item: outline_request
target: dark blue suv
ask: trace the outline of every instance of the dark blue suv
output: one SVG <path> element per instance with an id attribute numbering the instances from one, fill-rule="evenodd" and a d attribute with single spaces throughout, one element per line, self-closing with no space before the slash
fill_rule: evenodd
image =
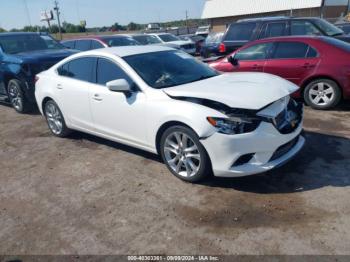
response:
<path id="1" fill-rule="evenodd" d="M 77 52 L 76 50 L 67 49 L 47 34 L 35 33 L 0 33 L 0 101 L 5 102 L 10 102 L 16 111 L 20 113 L 24 113 L 30 111 L 35 104 L 34 90 L 35 86 L 35 75 L 49 68 L 61 60 Z"/>

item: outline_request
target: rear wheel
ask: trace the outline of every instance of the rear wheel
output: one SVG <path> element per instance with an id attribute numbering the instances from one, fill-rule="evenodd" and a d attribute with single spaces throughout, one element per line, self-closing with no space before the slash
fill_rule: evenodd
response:
<path id="1" fill-rule="evenodd" d="M 324 110 L 332 108 L 336 106 L 340 102 L 341 98 L 341 91 L 337 83 L 331 80 L 327 79 L 319 79 L 315 80 L 308 84 L 304 91 L 304 99 L 307 105 L 308 105 L 315 109 Z"/>
<path id="2" fill-rule="evenodd" d="M 162 135 L 160 148 L 162 159 L 172 173 L 177 177 L 188 182 L 197 182 L 204 179 L 211 172 L 210 160 L 206 150 L 200 142 L 198 136 L 189 128 L 182 126 L 174 126 L 167 129 Z"/>
<path id="3" fill-rule="evenodd" d="M 60 137 L 64 137 L 68 136 L 71 132 L 71 131 L 66 125 L 63 115 L 60 110 L 58 106 L 53 100 L 50 100 L 45 103 L 44 108 L 44 112 L 47 122 L 49 128 L 52 133 L 56 136 Z"/>
<path id="4" fill-rule="evenodd" d="M 10 102 L 13 108 L 19 113 L 24 113 L 29 112 L 32 108 L 33 105 L 26 99 L 23 91 L 24 89 L 24 84 L 20 81 L 16 79 L 13 79 L 9 81 L 8 86 L 8 94 Z"/>

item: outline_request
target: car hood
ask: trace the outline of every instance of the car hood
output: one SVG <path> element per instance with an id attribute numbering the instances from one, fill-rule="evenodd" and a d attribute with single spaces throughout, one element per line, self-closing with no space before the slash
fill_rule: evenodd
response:
<path id="1" fill-rule="evenodd" d="M 299 87 L 292 83 L 277 76 L 263 73 L 236 73 L 224 74 L 204 80 L 169 88 L 164 89 L 164 92 L 170 96 L 177 98 L 182 97 L 206 99 L 222 103 L 232 108 L 259 110 L 283 97 L 287 96 L 297 91 Z"/>
<path id="2" fill-rule="evenodd" d="M 12 56 L 14 56 L 21 60 L 22 60 L 23 63 L 31 63 L 52 62 L 57 62 L 69 56 L 78 52 L 77 50 L 67 49 L 61 49 L 57 50 L 42 50 L 27 52 L 19 53 Z"/>
<path id="3" fill-rule="evenodd" d="M 189 44 L 193 44 L 193 42 L 191 41 L 186 41 L 181 40 L 177 41 L 167 42 L 167 44 L 170 44 L 180 46 Z"/>

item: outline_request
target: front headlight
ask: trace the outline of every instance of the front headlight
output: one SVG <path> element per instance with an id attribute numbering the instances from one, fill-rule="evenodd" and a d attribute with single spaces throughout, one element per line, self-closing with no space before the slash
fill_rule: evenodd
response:
<path id="1" fill-rule="evenodd" d="M 260 120 L 246 117 L 236 116 L 238 117 L 221 118 L 211 117 L 207 117 L 208 122 L 217 129 L 219 133 L 230 135 L 248 133 L 254 131 L 259 125 L 261 121 Z"/>

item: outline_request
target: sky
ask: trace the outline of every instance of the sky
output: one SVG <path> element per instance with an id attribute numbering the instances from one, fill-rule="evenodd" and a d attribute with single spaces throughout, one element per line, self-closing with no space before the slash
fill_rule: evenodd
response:
<path id="1" fill-rule="evenodd" d="M 109 26 L 117 22 L 123 25 L 127 24 L 132 21 L 138 23 L 161 22 L 185 19 L 187 9 L 189 18 L 200 18 L 204 6 L 205 0 L 111 0 L 58 0 L 61 11 L 61 21 L 65 21 L 76 24 L 83 20 L 87 20 L 87 27 L 104 26 Z M 46 25 L 46 23 L 40 22 L 40 15 L 41 11 L 52 10 L 54 0 L 0 0 L 0 27 L 4 28 L 8 30 L 14 28 L 22 28 L 26 25 Z"/>
<path id="2" fill-rule="evenodd" d="M 61 11 L 61 21 L 65 21 L 76 24 L 83 20 L 87 20 L 87 27 L 109 26 L 117 22 L 120 24 L 125 25 L 131 22 L 141 23 L 162 22 L 184 19 L 187 9 L 189 18 L 200 18 L 204 6 L 205 0 L 58 0 Z M 0 27 L 4 28 L 8 30 L 14 28 L 22 28 L 26 25 L 46 25 L 46 23 L 40 22 L 40 15 L 41 11 L 52 10 L 54 0 L 0 0 Z M 348 2 L 348 0 L 326 0 L 326 4 L 343 4 Z"/>

